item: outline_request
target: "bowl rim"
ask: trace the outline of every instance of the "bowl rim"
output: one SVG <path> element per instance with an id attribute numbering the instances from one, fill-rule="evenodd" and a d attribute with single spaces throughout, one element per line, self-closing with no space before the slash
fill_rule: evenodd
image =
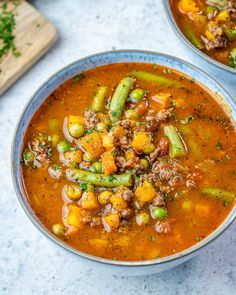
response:
<path id="1" fill-rule="evenodd" d="M 15 144 L 20 124 L 26 111 L 32 102 L 37 93 L 46 88 L 49 82 L 60 73 L 71 69 L 75 65 L 84 61 L 90 58 L 94 58 L 109 55 L 122 53 L 152 55 L 170 59 L 186 66 L 191 69 L 204 75 L 209 80 L 214 83 L 229 100 L 236 109 L 236 106 L 232 98 L 224 88 L 214 79 L 208 74 L 194 65 L 177 57 L 162 53 L 144 50 L 126 49 L 120 50 L 113 50 L 101 52 L 83 57 L 63 67 L 49 76 L 49 78 L 40 85 L 29 99 L 19 117 L 15 129 L 11 146 L 11 172 L 14 188 L 18 199 L 22 207 L 26 214 L 39 231 L 43 233 L 46 237 L 69 252 L 77 255 L 85 259 L 105 265 L 110 265 L 118 267 L 139 267 L 156 266 L 169 263 L 179 260 L 182 258 L 187 257 L 191 258 L 194 253 L 198 252 L 208 245 L 221 235 L 232 223 L 236 218 L 236 204 L 234 207 L 225 219 L 211 234 L 192 246 L 180 252 L 161 258 L 139 261 L 134 261 L 114 260 L 92 255 L 76 249 L 72 247 L 51 233 L 40 221 L 30 206 L 32 213 L 24 202 L 24 197 L 27 198 L 26 194 L 22 194 L 17 182 L 17 178 L 14 171 L 15 171 L 14 161 L 15 157 Z M 108 62 L 104 64 L 115 64 L 108 61 Z M 98 67 L 101 65 L 97 65 L 90 69 Z M 64 83 L 58 83 L 58 87 Z M 20 141 L 22 146 L 23 137 Z M 145 63 L 149 63 L 151 62 L 142 61 Z M 120 63 L 121 61 L 114 63 Z M 206 85 L 202 85 L 208 88 Z M 28 125 L 25 128 L 26 131 Z"/>
<path id="2" fill-rule="evenodd" d="M 175 20 L 170 7 L 170 1 L 172 0 L 162 0 L 163 5 L 165 13 L 166 17 L 167 15 L 168 22 L 173 30 L 177 35 L 183 42 L 189 48 L 203 59 L 210 64 L 215 66 L 232 74 L 236 74 L 236 69 L 235 69 L 220 62 L 214 59 L 203 52 L 199 49 L 194 46 L 186 37 L 181 30 Z"/>

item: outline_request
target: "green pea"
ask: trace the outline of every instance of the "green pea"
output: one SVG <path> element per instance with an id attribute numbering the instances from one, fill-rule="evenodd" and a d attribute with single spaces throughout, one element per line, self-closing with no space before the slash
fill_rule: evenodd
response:
<path id="1" fill-rule="evenodd" d="M 143 167 L 146 169 L 149 167 L 149 163 L 147 159 L 141 159 L 140 161 Z"/>
<path id="2" fill-rule="evenodd" d="M 102 163 L 100 162 L 94 162 L 92 166 L 92 172 L 97 173 L 102 173 Z"/>
<path id="3" fill-rule="evenodd" d="M 144 153 L 147 154 L 148 154 L 152 153 L 155 149 L 155 145 L 151 143 L 149 146 L 144 149 Z"/>
<path id="4" fill-rule="evenodd" d="M 96 129 L 98 132 L 102 132 L 108 129 L 107 125 L 105 123 L 101 122 L 100 122 L 96 125 Z"/>
<path id="5" fill-rule="evenodd" d="M 56 224 L 55 223 L 52 227 L 52 230 L 55 235 L 59 237 L 62 237 L 64 234 L 64 226 L 60 223 Z"/>
<path id="6" fill-rule="evenodd" d="M 80 187 L 81 191 L 92 192 L 94 192 L 94 185 L 93 184 L 81 182 L 80 185 Z"/>
<path id="7" fill-rule="evenodd" d="M 96 162 L 97 160 L 95 157 L 88 152 L 85 152 L 83 155 L 83 160 L 89 162 Z"/>
<path id="8" fill-rule="evenodd" d="M 137 119 L 138 115 L 136 111 L 132 109 L 128 109 L 125 113 L 125 117 L 128 119 L 134 120 Z"/>
<path id="9" fill-rule="evenodd" d="M 136 223 L 139 225 L 144 225 L 148 224 L 150 217 L 148 213 L 143 212 L 136 215 Z"/>
<path id="10" fill-rule="evenodd" d="M 234 48 L 230 51 L 229 55 L 231 60 L 229 65 L 236 68 L 236 48 Z"/>
<path id="11" fill-rule="evenodd" d="M 236 39 L 236 30 L 234 29 L 226 29 L 225 32 L 226 35 L 228 40 L 231 41 L 232 41 Z"/>
<path id="12" fill-rule="evenodd" d="M 24 163 L 26 166 L 29 166 L 33 164 L 34 160 L 34 156 L 33 152 L 29 151 L 27 151 L 23 153 L 23 157 Z"/>
<path id="13" fill-rule="evenodd" d="M 210 14 L 209 13 L 217 11 L 217 8 L 213 6 L 207 6 L 206 10 L 206 14 Z"/>
<path id="14" fill-rule="evenodd" d="M 236 48 L 233 48 L 230 52 L 230 57 L 235 60 L 236 60 Z"/>
<path id="15" fill-rule="evenodd" d="M 157 207 L 158 208 L 154 208 L 152 211 L 152 215 L 157 219 L 160 219 L 161 220 L 167 217 L 167 210 L 165 208 L 161 208 Z"/>
<path id="16" fill-rule="evenodd" d="M 137 88 L 138 89 L 134 89 L 130 94 L 130 98 L 134 101 L 141 100 L 143 98 L 145 91 L 143 89 Z"/>
<path id="17" fill-rule="evenodd" d="M 62 153 L 66 152 L 70 150 L 70 143 L 66 141 L 62 141 L 57 144 L 57 148 L 58 152 Z"/>
<path id="18" fill-rule="evenodd" d="M 73 123 L 75 124 L 71 124 L 71 126 L 69 128 L 69 132 L 71 135 L 72 136 L 76 138 L 78 138 L 84 135 L 85 131 L 84 126 L 78 123 Z"/>

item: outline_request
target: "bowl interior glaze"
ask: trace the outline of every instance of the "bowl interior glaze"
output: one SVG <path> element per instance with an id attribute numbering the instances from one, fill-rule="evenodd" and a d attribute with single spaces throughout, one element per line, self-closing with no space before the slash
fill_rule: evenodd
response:
<path id="1" fill-rule="evenodd" d="M 93 256 L 75 249 L 71 247 L 56 237 L 44 227 L 35 215 L 29 203 L 24 190 L 21 173 L 21 155 L 23 140 L 27 127 L 31 119 L 37 110 L 48 96 L 64 82 L 78 74 L 93 68 L 103 65 L 122 62 L 142 62 L 146 63 L 157 64 L 171 68 L 184 73 L 203 84 L 213 92 L 217 93 L 221 100 L 226 106 L 232 117 L 236 120 L 236 108 L 231 98 L 221 86 L 209 76 L 194 66 L 177 58 L 158 53 L 134 50 L 122 50 L 120 51 L 113 51 L 97 54 L 83 58 L 67 66 L 48 79 L 33 95 L 22 114 L 17 125 L 12 145 L 12 174 L 14 186 L 20 202 L 23 208 L 32 222 L 48 237 L 59 245 L 81 257 L 105 264 L 127 267 L 128 266 L 138 267 L 145 266 L 160 265 L 177 260 L 186 260 L 193 254 L 208 244 L 218 236 L 229 226 L 236 216 L 236 206 L 232 211 L 225 221 L 210 235 L 197 244 L 183 251 L 173 255 L 153 260 L 139 261 L 117 261 Z"/>

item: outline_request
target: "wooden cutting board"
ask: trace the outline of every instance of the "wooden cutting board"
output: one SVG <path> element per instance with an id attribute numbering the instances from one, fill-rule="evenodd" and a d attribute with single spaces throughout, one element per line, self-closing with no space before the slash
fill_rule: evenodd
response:
<path id="1" fill-rule="evenodd" d="M 20 53 L 20 57 L 16 57 L 9 51 L 0 61 L 0 95 L 10 86 L 46 52 L 55 42 L 58 36 L 57 31 L 53 25 L 46 19 L 31 5 L 23 0 L 19 0 L 19 4 L 16 8 L 16 13 L 15 17 L 16 25 L 14 33 L 15 37 L 15 44 L 17 49 Z M 11 5 L 11 1 L 7 1 L 8 5 Z"/>

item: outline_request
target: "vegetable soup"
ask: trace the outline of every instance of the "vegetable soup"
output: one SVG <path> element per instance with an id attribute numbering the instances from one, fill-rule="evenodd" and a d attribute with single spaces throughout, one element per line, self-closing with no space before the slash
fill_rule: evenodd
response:
<path id="1" fill-rule="evenodd" d="M 236 69 L 236 1 L 234 0 L 170 0 L 172 11 L 175 19 L 181 30 L 193 45 L 214 59 L 222 63 L 230 66 Z"/>
<path id="2" fill-rule="evenodd" d="M 153 64 L 137 63 L 119 63 L 99 67 L 80 74 L 63 84 L 48 97 L 31 120 L 25 136 L 22 154 L 22 176 L 27 197 L 32 208 L 39 219 L 51 232 L 74 248 L 93 255 L 112 259 L 134 261 L 153 259 L 170 255 L 190 247 L 213 232 L 225 219 L 235 205 L 236 179 L 236 141 L 234 123 L 224 109 L 216 95 L 193 79 L 174 70 Z"/>

